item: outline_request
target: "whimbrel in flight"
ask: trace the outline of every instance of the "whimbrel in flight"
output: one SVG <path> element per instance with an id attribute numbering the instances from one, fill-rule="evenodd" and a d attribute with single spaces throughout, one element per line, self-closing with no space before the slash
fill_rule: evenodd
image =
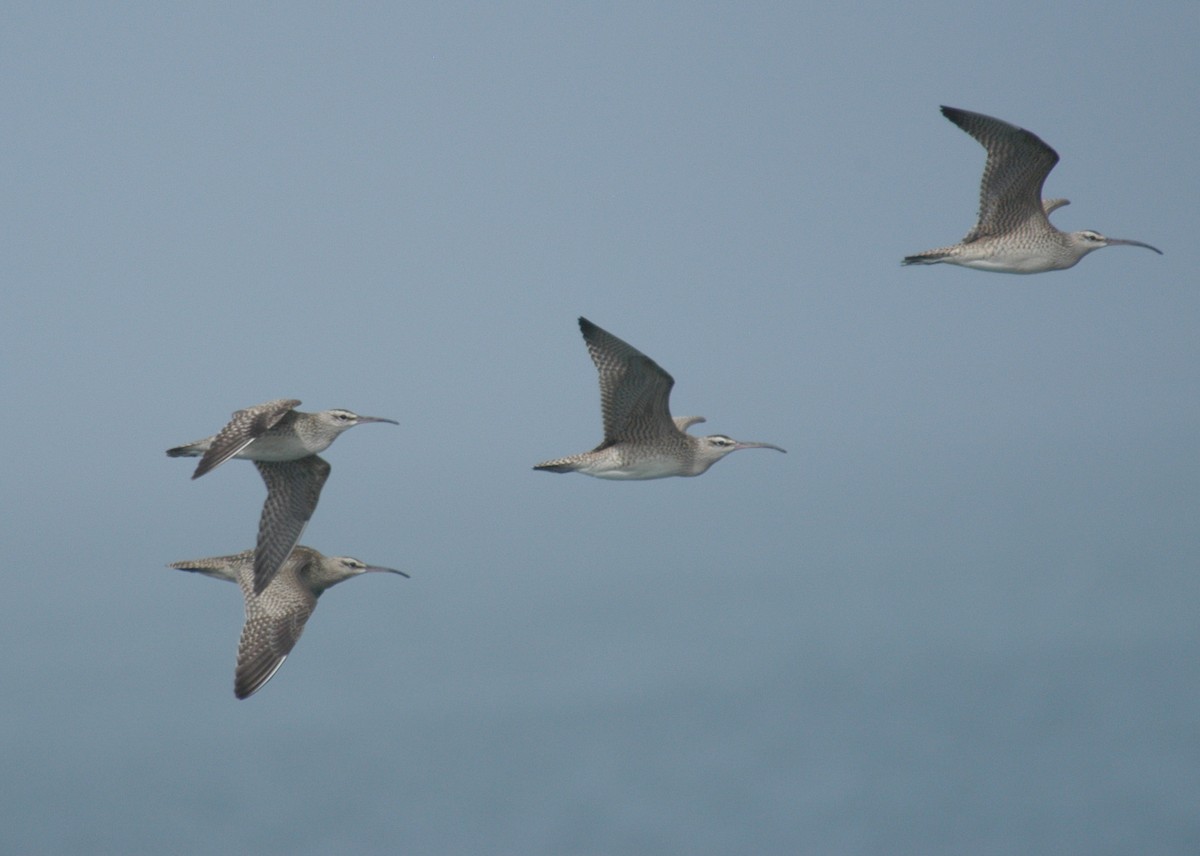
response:
<path id="1" fill-rule="evenodd" d="M 253 460 L 267 486 L 268 494 L 261 514 L 254 564 L 254 591 L 261 592 L 298 542 L 317 505 L 322 488 L 332 468 L 318 453 L 329 447 L 342 432 L 357 425 L 372 422 L 398 423 L 391 419 L 363 416 L 341 409 L 309 413 L 293 410 L 302 402 L 292 399 L 278 399 L 236 411 L 231 420 L 218 434 L 192 443 L 168 449 L 167 455 L 173 457 L 202 457 L 191 478 L 198 478 L 231 458 Z"/>
<path id="2" fill-rule="evenodd" d="M 1049 223 L 1048 214 L 1069 203 L 1067 199 L 1042 199 L 1043 182 L 1060 158 L 1056 152 L 1033 133 L 992 117 L 943 105 L 942 114 L 981 143 L 988 152 L 981 184 L 978 221 L 960 243 L 904 257 L 904 265 L 945 263 L 998 272 L 1029 274 L 1070 268 L 1088 253 L 1106 246 L 1125 245 L 1144 247 L 1162 255 L 1159 249 L 1139 241 L 1106 237 L 1092 230 L 1064 233 Z"/>
<path id="3" fill-rule="evenodd" d="M 321 594 L 330 587 L 342 581 L 367 572 L 389 572 L 408 577 L 403 571 L 366 564 L 352 557 L 328 557 L 311 548 L 301 545 L 294 548 L 279 571 L 261 593 L 255 593 L 254 550 L 247 550 L 237 554 L 171 563 L 168 567 L 195 572 L 238 583 L 244 595 L 246 620 L 240 637 L 235 675 L 235 696 L 240 699 L 247 698 L 263 686 L 278 670 L 298 640 Z"/>
<path id="4" fill-rule="evenodd" d="M 706 421 L 703 416 L 671 417 L 669 410 L 669 395 L 674 382 L 672 377 L 650 358 L 581 316 L 579 324 L 589 352 L 599 374 L 604 431 L 604 441 L 592 451 L 537 464 L 534 469 L 560 473 L 577 472 L 600 478 L 644 480 L 674 476 L 699 476 L 726 455 L 739 449 L 766 448 L 784 452 L 782 448 L 766 443 L 736 441 L 725 435 L 695 436 L 685 433 L 689 426 Z"/>

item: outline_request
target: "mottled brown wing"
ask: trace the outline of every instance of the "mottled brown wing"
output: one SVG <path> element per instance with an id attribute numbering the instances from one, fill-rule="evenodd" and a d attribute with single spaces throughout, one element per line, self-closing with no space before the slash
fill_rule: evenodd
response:
<path id="1" fill-rule="evenodd" d="M 1058 154 L 1035 134 L 1004 121 L 978 113 L 942 106 L 942 114 L 982 144 L 988 153 L 980 186 L 980 205 L 977 223 L 965 237 L 964 243 L 987 237 L 1018 231 L 1029 221 L 1034 221 L 1039 229 L 1048 229 L 1049 225 L 1042 201 L 1042 191 L 1045 179 L 1059 159 Z"/>
<path id="2" fill-rule="evenodd" d="M 317 598 L 294 579 L 296 561 L 281 573 L 289 575 L 287 580 L 280 579 L 277 584 L 269 587 L 261 594 L 255 594 L 248 579 L 242 584 L 246 607 L 246 621 L 240 638 L 235 676 L 235 696 L 240 699 L 247 698 L 263 686 L 275 674 L 297 642 L 316 604 Z"/>
<path id="3" fill-rule="evenodd" d="M 298 460 L 278 462 L 254 461 L 266 484 L 268 493 L 261 515 L 254 562 L 254 592 L 262 592 L 298 542 L 318 503 L 322 488 L 331 471 L 331 466 L 319 456 L 313 455 Z"/>
<path id="4" fill-rule="evenodd" d="M 233 457 L 275 425 L 290 411 L 302 403 L 298 400 L 278 399 L 236 411 L 227 425 L 215 436 L 211 445 L 201 458 L 192 477 L 198 478 Z"/>
<path id="5" fill-rule="evenodd" d="M 677 429 L 669 413 L 669 396 L 674 382 L 672 377 L 654 361 L 627 343 L 581 317 L 579 324 L 592 359 L 598 371 L 604 427 L 604 446 L 625 441 L 643 441 L 676 433 Z"/>

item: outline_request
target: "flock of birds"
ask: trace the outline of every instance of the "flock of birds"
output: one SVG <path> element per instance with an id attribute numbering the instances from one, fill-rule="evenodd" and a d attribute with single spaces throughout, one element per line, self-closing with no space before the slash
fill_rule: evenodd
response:
<path id="1" fill-rule="evenodd" d="M 310 413 L 295 410 L 300 400 L 278 399 L 236 411 L 227 425 L 212 437 L 166 450 L 170 457 L 200 457 L 192 478 L 198 478 L 232 458 L 253 460 L 268 487 L 255 548 L 231 555 L 171 563 L 171 567 L 238 583 L 244 595 L 246 617 L 239 644 L 235 677 L 235 696 L 242 700 L 257 691 L 276 673 L 298 640 L 320 594 L 338 582 L 369 572 L 407 573 L 342 556 L 330 557 L 298 543 L 332 468 L 320 455 L 348 428 L 372 422 L 399 423 L 339 409 Z M 948 263 L 989 271 L 1028 274 L 1070 268 L 1088 253 L 1105 246 L 1128 245 L 1161 251 L 1140 241 L 1109 238 L 1091 230 L 1063 233 L 1049 222 L 1048 215 L 1069 200 L 1041 198 L 1044 181 L 1058 160 L 1058 154 L 1033 133 L 983 114 L 942 106 L 943 114 L 982 144 L 987 151 L 977 223 L 959 243 L 905 257 L 904 265 Z M 555 473 L 577 472 L 598 478 L 639 480 L 700 475 L 732 451 L 751 448 L 783 449 L 770 443 L 737 441 L 725 435 L 694 436 L 686 429 L 706 420 L 701 416 L 672 417 L 668 405 L 674 379 L 651 358 L 581 316 L 579 326 L 599 376 L 604 440 L 591 451 L 538 463 L 533 469 Z"/>

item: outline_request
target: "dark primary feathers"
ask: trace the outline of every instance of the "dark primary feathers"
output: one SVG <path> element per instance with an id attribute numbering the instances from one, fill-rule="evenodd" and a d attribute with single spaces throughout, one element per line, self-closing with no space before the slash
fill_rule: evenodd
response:
<path id="1" fill-rule="evenodd" d="M 234 412 L 229 423 L 218 432 L 209 448 L 200 459 L 192 478 L 198 478 L 236 455 L 272 428 L 302 401 L 291 399 L 278 399 Z"/>
<path id="2" fill-rule="evenodd" d="M 669 398 L 674 379 L 654 361 L 630 345 L 580 316 L 579 324 L 590 355 L 598 371 L 604 427 L 604 441 L 598 450 L 620 442 L 648 440 L 678 432 L 669 412 Z"/>
<path id="3" fill-rule="evenodd" d="M 235 680 L 235 697 L 245 699 L 263 686 L 280 668 L 300 637 L 316 605 L 317 596 L 301 586 L 276 586 L 260 596 L 246 596 L 246 619 L 239 642 Z"/>
<path id="4" fill-rule="evenodd" d="M 988 153 L 981 182 L 978 221 L 964 239 L 964 243 L 1017 230 L 1028 219 L 1040 219 L 1048 225 L 1042 199 L 1042 189 L 1046 178 L 1059 159 L 1058 154 L 1035 134 L 1004 121 L 982 114 L 942 105 L 943 115 L 982 144 Z"/>
<path id="5" fill-rule="evenodd" d="M 322 488 L 331 471 L 331 465 L 318 455 L 310 456 L 290 461 L 273 462 L 259 461 L 254 462 L 266 484 L 268 493 L 261 514 L 254 559 L 254 591 L 260 594 L 297 544 L 318 503 Z"/>

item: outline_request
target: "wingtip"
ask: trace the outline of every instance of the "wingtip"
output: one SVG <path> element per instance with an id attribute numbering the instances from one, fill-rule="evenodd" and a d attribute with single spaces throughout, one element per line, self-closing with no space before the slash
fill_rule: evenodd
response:
<path id="1" fill-rule="evenodd" d="M 265 662 L 258 660 L 239 662 L 235 675 L 234 694 L 237 699 L 243 700 L 253 695 L 265 686 L 275 675 L 289 656 L 285 653 L 281 658 L 267 657 Z"/>
<path id="2" fill-rule="evenodd" d="M 235 681 L 234 694 L 238 700 L 245 700 L 253 695 L 264 686 L 273 674 L 262 681 L 247 683 Z"/>
<path id="3" fill-rule="evenodd" d="M 191 477 L 193 479 L 199 478 L 214 469 L 224 461 L 216 460 L 215 456 L 209 453 L 207 449 L 200 459 Z"/>
<path id="4" fill-rule="evenodd" d="M 964 123 L 972 112 L 959 108 L 942 105 L 939 110 L 943 116 L 957 126 L 963 128 Z"/>

